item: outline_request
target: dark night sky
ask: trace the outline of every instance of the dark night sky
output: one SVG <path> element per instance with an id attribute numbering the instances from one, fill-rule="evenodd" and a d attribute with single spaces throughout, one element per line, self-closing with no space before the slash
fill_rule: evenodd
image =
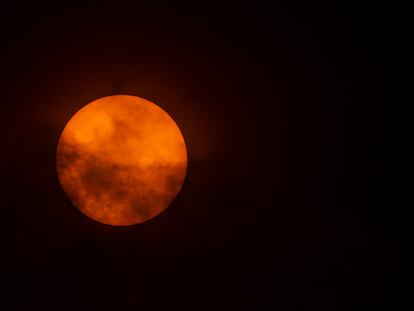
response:
<path id="1" fill-rule="evenodd" d="M 382 123 L 384 109 L 380 101 L 383 78 L 381 52 L 372 53 L 370 48 L 378 38 L 370 23 L 360 23 L 364 15 L 350 16 L 336 8 L 325 8 L 329 14 L 316 7 L 295 8 L 230 5 L 146 5 L 137 3 L 133 5 L 103 4 L 86 6 L 22 7 L 4 8 L 1 13 L 1 141 L 1 260 L 2 303 L 10 303 L 17 310 L 41 307 L 47 310 L 120 310 L 129 309 L 152 310 L 336 310 L 371 305 L 381 294 L 367 285 L 372 281 L 381 285 L 382 278 L 372 254 L 380 243 L 367 225 L 380 226 L 382 213 L 368 199 L 377 187 L 367 178 L 381 176 L 381 159 L 372 156 L 381 144 L 382 132 L 374 129 Z M 73 114 L 90 101 L 110 94 L 127 94 L 139 96 L 155 102 L 170 114 L 180 126 L 187 143 L 189 158 L 188 174 L 182 190 L 173 204 L 158 217 L 144 224 L 128 227 L 112 227 L 94 222 L 73 207 L 58 184 L 55 168 L 56 145 L 62 129 Z M 368 126 L 366 116 L 376 123 Z M 366 77 L 373 72 L 375 81 Z"/>

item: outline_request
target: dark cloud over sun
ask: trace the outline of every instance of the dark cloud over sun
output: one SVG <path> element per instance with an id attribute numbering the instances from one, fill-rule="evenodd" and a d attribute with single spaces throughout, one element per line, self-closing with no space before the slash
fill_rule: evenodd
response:
<path id="1" fill-rule="evenodd" d="M 114 225 L 130 225 L 144 222 L 158 215 L 173 201 L 180 189 L 185 177 L 187 165 L 187 157 L 184 139 L 178 127 L 168 114 L 155 104 L 138 97 L 123 95 L 116 95 L 102 98 L 90 103 L 75 114 L 65 127 L 59 141 L 57 151 L 57 169 L 60 183 L 73 204 L 85 214 L 102 223 Z"/>

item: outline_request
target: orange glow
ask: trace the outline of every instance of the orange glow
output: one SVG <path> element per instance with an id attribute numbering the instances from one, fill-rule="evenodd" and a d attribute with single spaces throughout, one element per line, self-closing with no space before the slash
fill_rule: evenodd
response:
<path id="1" fill-rule="evenodd" d="M 187 165 L 187 156 L 185 143 L 179 128 L 170 116 L 158 106 L 142 98 L 124 95 L 114 95 L 95 100 L 78 111 L 67 124 L 62 133 L 57 148 L 57 170 L 59 180 L 65 192 L 73 204 L 85 214 L 95 220 L 106 224 L 122 226 L 141 223 L 156 216 L 169 206 L 180 190 L 185 177 Z"/>

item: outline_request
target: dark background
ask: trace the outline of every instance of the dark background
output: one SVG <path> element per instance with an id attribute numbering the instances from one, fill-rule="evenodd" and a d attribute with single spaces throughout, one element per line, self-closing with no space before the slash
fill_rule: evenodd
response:
<path id="1" fill-rule="evenodd" d="M 382 302 L 382 271 L 374 252 L 380 247 L 381 234 L 376 231 L 382 223 L 381 197 L 378 178 L 383 174 L 379 150 L 383 137 L 383 65 L 380 32 L 368 11 L 352 12 L 342 7 L 292 7 L 232 4 L 116 4 L 102 3 L 92 5 L 16 6 L 2 8 L 0 25 L 1 107 L 1 259 L 2 305 L 9 304 L 5 310 L 36 308 L 55 310 L 125 310 L 303 310 L 308 309 L 349 310 Z M 182 190 L 173 204 L 158 217 L 139 226 L 113 227 L 94 222 L 73 207 L 58 184 L 55 168 L 55 152 L 60 133 L 71 116 L 92 100 L 111 94 L 136 95 L 157 103 L 173 117 L 183 131 L 189 154 L 188 173 Z"/>

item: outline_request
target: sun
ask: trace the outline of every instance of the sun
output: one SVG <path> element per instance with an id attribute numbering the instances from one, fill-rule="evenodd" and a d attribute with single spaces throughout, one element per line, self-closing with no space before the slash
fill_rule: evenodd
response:
<path id="1" fill-rule="evenodd" d="M 66 125 L 61 135 L 57 146 L 56 165 L 59 182 L 71 202 L 84 214 L 101 223 L 118 226 L 126 226 L 144 222 L 158 215 L 168 207 L 180 191 L 185 178 L 187 167 L 187 153 L 184 138 L 178 126 L 166 112 L 154 103 L 139 97 L 126 95 L 114 95 L 98 99 L 86 105 L 75 114 Z"/>

